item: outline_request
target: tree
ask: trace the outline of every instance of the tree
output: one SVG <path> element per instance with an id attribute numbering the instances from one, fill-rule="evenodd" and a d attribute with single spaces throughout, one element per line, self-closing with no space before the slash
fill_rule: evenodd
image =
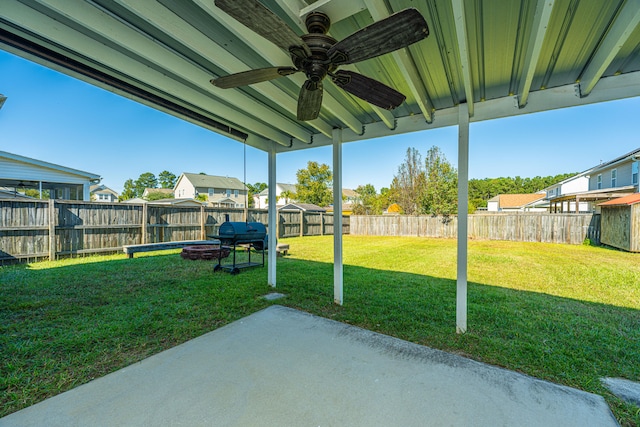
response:
<path id="1" fill-rule="evenodd" d="M 125 181 L 123 191 L 119 197 L 119 200 L 126 200 L 131 199 L 136 197 L 135 182 L 131 179 L 129 179 Z"/>
<path id="2" fill-rule="evenodd" d="M 309 161 L 306 169 L 301 169 L 297 171 L 296 198 L 300 203 L 311 203 L 320 206 L 327 206 L 331 204 L 333 200 L 331 185 L 332 173 L 329 166 L 325 164 L 320 165 L 314 161 Z"/>
<path id="3" fill-rule="evenodd" d="M 381 214 L 383 209 L 380 202 L 380 197 L 377 193 L 374 186 L 371 184 L 365 184 L 357 187 L 355 191 L 358 193 L 360 203 L 356 204 L 353 209 L 353 213 L 356 215 L 377 215 Z"/>
<path id="4" fill-rule="evenodd" d="M 457 170 L 449 163 L 439 147 L 433 146 L 428 150 L 425 162 L 425 170 L 426 184 L 420 199 L 421 207 L 421 213 L 428 214 L 435 216 L 447 216 L 457 213 Z"/>
<path id="5" fill-rule="evenodd" d="M 426 179 L 425 173 L 420 154 L 415 148 L 410 147 L 407 150 L 404 162 L 399 166 L 397 174 L 393 178 L 390 189 L 389 200 L 392 203 L 397 203 L 405 214 L 414 215 L 420 213 L 420 198 L 423 193 Z"/>
<path id="6" fill-rule="evenodd" d="M 158 175 L 158 179 L 161 188 L 174 188 L 177 178 L 174 174 L 166 170 L 164 170 Z"/>

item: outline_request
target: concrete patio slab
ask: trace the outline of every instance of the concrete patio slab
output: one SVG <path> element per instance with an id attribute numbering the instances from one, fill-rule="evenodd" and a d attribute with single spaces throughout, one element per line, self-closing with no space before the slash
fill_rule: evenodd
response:
<path id="1" fill-rule="evenodd" d="M 404 341 L 280 306 L 273 306 L 217 330 L 1 419 L 0 426 L 358 426 L 580 426 L 618 426 L 603 397 L 540 380 Z"/>

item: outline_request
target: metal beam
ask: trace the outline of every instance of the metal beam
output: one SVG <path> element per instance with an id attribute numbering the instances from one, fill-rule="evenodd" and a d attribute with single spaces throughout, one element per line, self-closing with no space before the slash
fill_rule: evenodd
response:
<path id="1" fill-rule="evenodd" d="M 426 121 L 430 122 L 433 120 L 432 113 L 434 109 L 427 96 L 427 91 L 407 48 L 392 52 L 391 54 L 395 62 L 403 76 Z M 390 15 L 390 11 L 382 0 L 364 0 L 374 20 L 377 21 L 385 18 Z"/>
<path id="2" fill-rule="evenodd" d="M 466 103 L 461 103 L 458 107 L 458 128 L 459 132 L 458 137 L 458 218 L 457 241 L 457 280 L 456 303 L 456 329 L 458 333 L 465 333 L 467 330 L 467 278 L 468 256 L 468 177 L 469 151 L 469 113 Z"/>
<path id="3" fill-rule="evenodd" d="M 628 39 L 634 33 L 640 22 L 640 0 L 628 0 L 621 9 L 616 19 L 604 38 L 588 65 L 580 77 L 580 94 L 582 97 L 589 95 L 604 73 Z"/>
<path id="4" fill-rule="evenodd" d="M 342 228 L 343 224 L 342 217 L 342 129 L 336 128 L 333 132 L 333 206 L 334 210 L 333 219 L 334 253 L 334 302 L 339 305 L 343 305 L 343 249 Z"/>
<path id="5" fill-rule="evenodd" d="M 121 5 L 144 19 L 152 25 L 168 34 L 178 41 L 203 57 L 209 60 L 230 74 L 247 70 L 248 66 L 226 50 L 220 44 L 198 31 L 187 22 L 175 15 L 161 4 L 151 3 L 146 0 L 115 0 Z M 266 82 L 259 85 L 260 92 L 273 101 L 286 109 L 292 117 L 296 117 L 297 105 L 297 100 L 286 94 L 271 82 Z M 323 120 L 315 120 L 308 123 L 320 132 L 330 135 L 333 126 Z M 306 134 L 306 138 L 301 141 L 308 143 L 311 135 Z M 211 56 L 212 51 L 217 53 Z"/>
<path id="6" fill-rule="evenodd" d="M 474 110 L 473 87 L 472 83 L 468 45 L 467 27 L 464 4 L 463 0 L 452 0 L 452 4 L 455 24 L 457 43 L 460 62 L 460 70 L 463 80 L 467 107 L 468 105 L 469 116 L 474 116 Z"/>
<path id="7" fill-rule="evenodd" d="M 298 15 L 303 19 L 309 13 L 315 11 L 320 11 L 330 16 L 333 24 L 356 14 L 367 8 L 362 0 L 351 0 L 347 1 L 341 0 L 319 0 L 301 9 Z"/>
<path id="8" fill-rule="evenodd" d="M 518 91 L 519 95 L 519 107 L 523 108 L 527 103 L 530 89 L 542 48 L 555 0 L 537 0 L 536 9 L 535 13 L 528 45 L 526 50 L 524 66 L 523 68 L 524 76 L 520 82 L 520 87 Z"/>
<path id="9" fill-rule="evenodd" d="M 196 4 L 237 37 L 245 44 L 273 66 L 291 65 L 291 58 L 281 49 L 257 35 L 252 31 L 227 15 L 221 10 L 213 5 L 213 2 L 206 0 L 193 0 Z M 357 133 L 361 133 L 362 129 L 362 123 L 354 116 L 338 101 L 331 96 L 325 91 L 322 108 L 325 109 L 352 130 Z M 304 84 L 307 78 L 298 73 L 288 77 L 300 87 Z M 326 135 L 329 139 L 331 135 Z"/>
<path id="10" fill-rule="evenodd" d="M 209 82 L 211 75 L 155 41 L 132 28 L 110 14 L 87 3 L 81 2 L 77 3 L 66 0 L 38 0 L 44 5 L 59 14 L 111 42 L 121 47 L 123 52 L 131 53 L 150 62 L 156 68 L 187 81 L 195 87 L 204 92 L 215 96 L 251 114 L 265 123 L 303 141 L 307 141 L 310 137 L 308 130 L 294 122 L 285 120 L 282 116 L 261 104 L 257 103 L 255 99 L 236 91 L 230 92 L 212 86 Z"/>
<path id="11" fill-rule="evenodd" d="M 3 19 L 16 24 L 26 32 L 38 36 L 38 41 L 49 49 L 65 55 L 73 54 L 72 58 L 81 62 L 88 68 L 92 68 L 102 72 L 112 73 L 125 82 L 135 86 L 140 86 L 163 98 L 179 100 L 186 96 L 194 106 L 216 117 L 215 111 L 225 111 L 224 122 L 234 123 L 241 129 L 248 129 L 266 139 L 273 140 L 288 147 L 290 140 L 289 136 L 261 123 L 256 124 L 244 114 L 213 98 L 180 83 L 166 74 L 148 67 L 119 51 L 70 28 L 60 31 L 60 21 L 17 2 L 8 2 L 2 7 Z M 56 69 L 91 83 L 95 83 L 92 79 L 58 66 Z M 101 63 L 106 57 L 109 61 L 109 68 Z M 120 91 L 114 89 L 114 93 L 125 94 Z M 58 46 L 65 46 L 66 50 L 62 50 Z M 16 50 L 16 54 L 20 55 L 22 51 Z M 30 59 L 35 59 L 30 55 L 25 55 Z M 119 70 L 119 75 L 112 70 Z M 43 44 L 42 39 L 48 41 Z"/>

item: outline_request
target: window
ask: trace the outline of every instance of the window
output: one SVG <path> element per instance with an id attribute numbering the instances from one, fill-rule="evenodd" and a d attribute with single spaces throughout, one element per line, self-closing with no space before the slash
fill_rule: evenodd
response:
<path id="1" fill-rule="evenodd" d="M 603 175 L 599 174 L 597 176 L 597 189 L 602 189 L 602 176 Z"/>
<path id="2" fill-rule="evenodd" d="M 234 197 L 237 198 L 239 197 L 239 190 L 234 190 Z"/>
<path id="3" fill-rule="evenodd" d="M 214 189 L 212 188 L 208 188 L 208 197 L 211 198 L 214 196 Z"/>
<path id="4" fill-rule="evenodd" d="M 232 190 L 228 189 L 226 191 L 226 197 L 230 197 L 231 195 L 231 191 Z"/>
<path id="5" fill-rule="evenodd" d="M 634 185 L 638 185 L 639 164 L 639 163 L 637 160 L 636 162 L 632 163 L 632 184 Z"/>
<path id="6" fill-rule="evenodd" d="M 617 169 L 613 169 L 611 172 L 611 186 L 612 188 L 616 187 L 617 183 Z"/>

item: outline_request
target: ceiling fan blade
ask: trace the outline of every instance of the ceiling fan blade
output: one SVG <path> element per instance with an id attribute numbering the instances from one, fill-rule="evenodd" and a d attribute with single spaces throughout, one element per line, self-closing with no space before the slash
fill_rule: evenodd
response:
<path id="1" fill-rule="evenodd" d="M 293 74 L 300 71 L 292 67 L 271 67 L 260 69 L 250 70 L 216 78 L 210 80 L 212 85 L 225 89 L 248 85 L 266 81 Z"/>
<path id="2" fill-rule="evenodd" d="M 358 31 L 332 46 L 327 52 L 328 56 L 335 65 L 355 63 L 382 55 L 410 45 L 425 38 L 430 34 L 426 21 L 416 8 L 408 8 L 370 25 Z"/>
<path id="3" fill-rule="evenodd" d="M 288 51 L 293 47 L 302 47 L 307 56 L 311 54 L 308 47 L 300 37 L 279 17 L 257 0 L 215 0 L 215 5 L 231 16 L 239 22 L 253 31 L 280 47 Z"/>
<path id="4" fill-rule="evenodd" d="M 303 85 L 300 91 L 298 102 L 297 115 L 297 120 L 306 121 L 316 119 L 319 115 L 322 103 L 323 89 L 322 81 L 316 82 L 312 82 L 311 80 L 307 80 Z"/>
<path id="5" fill-rule="evenodd" d="M 403 103 L 406 98 L 403 94 L 388 86 L 378 81 L 355 72 L 344 70 L 336 71 L 332 76 L 332 80 L 335 84 L 353 95 L 381 108 L 389 110 L 396 108 Z"/>

